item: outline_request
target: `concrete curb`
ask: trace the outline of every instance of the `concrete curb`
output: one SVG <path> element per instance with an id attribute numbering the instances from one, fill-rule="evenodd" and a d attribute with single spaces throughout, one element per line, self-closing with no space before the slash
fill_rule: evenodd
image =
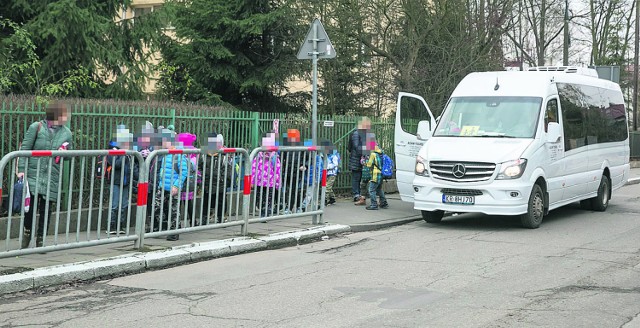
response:
<path id="1" fill-rule="evenodd" d="M 626 185 L 632 185 L 640 183 L 640 178 L 632 178 L 628 180 L 625 184 Z"/>
<path id="2" fill-rule="evenodd" d="M 401 219 L 377 224 L 360 225 L 355 228 L 347 225 L 333 224 L 294 231 L 273 234 L 268 236 L 256 238 L 245 237 L 177 246 L 170 249 L 144 253 L 138 252 L 110 258 L 39 268 L 30 271 L 0 276 L 0 295 L 33 289 L 70 283 L 137 273 L 205 260 L 251 252 L 285 247 L 324 240 L 331 236 L 360 231 L 380 229 L 405 224 L 416 219 Z"/>
<path id="3" fill-rule="evenodd" d="M 414 216 L 390 221 L 382 221 L 371 223 L 351 225 L 351 232 L 360 232 L 376 230 L 387 228 L 399 225 L 403 225 L 409 223 L 417 221 L 422 220 L 422 216 Z"/>
<path id="4" fill-rule="evenodd" d="M 287 232 L 277 233 L 264 237 L 257 238 L 262 241 L 264 241 L 269 249 L 284 247 L 321 240 L 326 236 L 331 235 L 338 235 L 336 234 L 351 232 L 352 230 L 350 226 L 337 224 L 335 225 L 331 225 L 319 227 L 315 227 L 303 230 Z"/>

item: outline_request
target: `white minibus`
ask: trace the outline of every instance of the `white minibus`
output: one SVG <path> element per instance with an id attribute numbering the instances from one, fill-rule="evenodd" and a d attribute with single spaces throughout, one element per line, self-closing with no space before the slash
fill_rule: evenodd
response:
<path id="1" fill-rule="evenodd" d="M 597 77 L 594 70 L 562 67 L 546 67 L 530 71 L 475 72 L 467 75 L 453 91 L 440 117 L 436 121 L 423 97 L 407 93 L 399 93 L 397 105 L 395 132 L 396 173 L 398 188 L 403 200 L 414 203 L 414 208 L 421 211 L 424 220 L 430 223 L 439 223 L 446 212 L 472 212 L 493 215 L 517 216 L 525 228 L 537 228 L 550 210 L 578 201 L 583 208 L 599 211 L 606 211 L 612 191 L 623 186 L 628 179 L 630 154 L 627 115 L 624 99 L 618 84 Z"/>

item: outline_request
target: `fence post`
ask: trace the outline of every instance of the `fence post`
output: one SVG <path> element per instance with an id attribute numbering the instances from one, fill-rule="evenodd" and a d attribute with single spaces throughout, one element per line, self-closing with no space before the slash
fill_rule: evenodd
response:
<path id="1" fill-rule="evenodd" d="M 136 220 L 135 233 L 138 237 L 134 244 L 135 249 L 141 250 L 144 246 L 144 241 L 147 215 L 147 211 L 149 191 L 154 189 L 152 185 L 150 189 L 149 182 L 150 164 L 154 157 L 150 155 L 144 160 L 140 162 L 138 181 L 137 195 L 136 214 L 135 212 Z M 153 193 L 150 197 L 154 197 Z"/>
<path id="2" fill-rule="evenodd" d="M 175 129 L 175 109 L 176 108 L 171 108 L 171 125 L 173 125 Z"/>
<path id="3" fill-rule="evenodd" d="M 243 189 L 242 218 L 244 222 L 241 232 L 243 236 L 247 236 L 248 232 L 249 216 L 251 197 L 251 188 L 252 180 L 251 182 L 252 172 L 252 160 L 251 156 L 248 151 L 245 156 L 246 156 L 244 163 Z"/>
<path id="4" fill-rule="evenodd" d="M 258 112 L 252 112 L 252 147 L 255 148 L 260 147 L 260 113 Z"/>

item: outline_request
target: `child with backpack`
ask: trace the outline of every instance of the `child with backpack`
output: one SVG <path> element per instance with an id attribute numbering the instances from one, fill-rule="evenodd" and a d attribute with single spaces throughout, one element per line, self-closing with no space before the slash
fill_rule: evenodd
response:
<path id="1" fill-rule="evenodd" d="M 154 232 L 157 229 L 167 227 L 171 230 L 179 228 L 180 219 L 179 214 L 180 193 L 186 186 L 189 173 L 189 161 L 186 156 L 174 154 L 167 154 L 159 159 L 157 168 L 159 173 L 156 183 L 158 189 L 152 202 L 154 217 Z M 163 132 L 162 143 L 162 147 L 169 150 L 176 149 L 174 132 Z M 175 241 L 179 240 L 179 234 L 173 234 L 166 237 L 167 241 Z"/>
<path id="2" fill-rule="evenodd" d="M 327 154 L 327 173 L 326 190 L 326 194 L 327 200 L 325 205 L 331 205 L 336 202 L 335 198 L 335 194 L 333 190 L 333 186 L 335 182 L 338 173 L 341 160 L 340 155 L 335 146 L 328 140 L 323 141 L 323 145 Z"/>
<path id="3" fill-rule="evenodd" d="M 129 156 L 106 156 L 106 165 L 107 169 L 110 173 L 108 177 L 111 181 L 113 188 L 111 192 L 111 210 L 109 224 L 108 233 L 113 234 L 123 234 L 128 226 L 127 221 L 129 206 L 129 194 L 134 194 L 135 190 L 133 190 L 134 183 L 138 178 L 138 166 L 135 160 Z M 117 134 L 115 142 L 110 142 L 109 146 L 113 149 L 122 149 L 126 150 L 130 149 L 134 137 L 124 125 L 119 125 L 117 129 Z"/>
<path id="4" fill-rule="evenodd" d="M 303 180 L 301 181 L 300 190 L 304 192 L 304 198 L 296 212 L 305 212 L 310 209 L 313 210 L 317 210 L 317 208 L 311 208 L 311 206 L 315 204 L 319 207 L 319 202 L 315 202 L 319 197 L 323 166 L 323 159 L 320 153 L 316 152 L 314 157 L 313 153 L 309 153 L 307 160 L 301 168 L 302 173 L 301 175 Z"/>
<path id="5" fill-rule="evenodd" d="M 188 181 L 184 183 L 184 187 L 181 191 L 180 196 L 180 200 L 184 207 L 182 207 L 184 210 L 183 214 L 192 227 L 194 224 L 194 220 L 197 220 L 197 216 L 194 210 L 194 200 L 197 189 L 199 172 L 195 169 L 198 165 L 198 154 L 184 154 L 183 156 L 191 163 L 187 163 Z M 184 149 L 194 149 L 194 144 L 198 136 L 187 132 L 178 134 L 176 138 L 178 145 Z M 176 161 L 174 167 L 178 170 Z"/>
<path id="6" fill-rule="evenodd" d="M 258 198 L 256 204 L 260 211 L 260 217 L 265 217 L 269 216 L 273 213 L 277 214 L 278 210 L 274 208 L 274 200 L 278 199 L 279 191 L 281 187 L 281 164 L 280 157 L 276 151 L 260 151 L 253 160 L 252 165 L 252 172 L 251 183 L 255 188 Z M 275 136 L 273 132 L 262 138 L 262 147 L 276 147 Z"/>
<path id="7" fill-rule="evenodd" d="M 235 164 L 229 155 L 219 152 L 219 150 L 224 148 L 224 140 L 223 135 L 213 132 L 208 134 L 205 148 L 205 152 L 201 157 L 199 164 L 199 169 L 202 174 L 202 179 L 203 195 L 202 199 L 203 205 L 203 215 L 202 222 L 196 222 L 196 225 L 213 223 L 222 223 L 224 220 L 225 205 L 228 209 L 229 204 L 225 204 L 225 195 L 226 189 L 232 186 L 233 178 L 239 176 L 239 171 L 235 171 Z M 215 214 L 211 218 L 211 212 L 215 208 Z"/>
<path id="8" fill-rule="evenodd" d="M 377 196 L 380 196 L 380 205 L 379 207 L 384 209 L 388 208 L 388 204 L 382 188 L 383 178 L 383 159 L 384 154 L 376 142 L 374 134 L 367 134 L 366 149 L 371 151 L 365 166 L 371 170 L 371 178 L 368 185 L 368 189 L 371 201 L 370 205 L 365 208 L 368 210 L 377 210 L 378 208 Z"/>

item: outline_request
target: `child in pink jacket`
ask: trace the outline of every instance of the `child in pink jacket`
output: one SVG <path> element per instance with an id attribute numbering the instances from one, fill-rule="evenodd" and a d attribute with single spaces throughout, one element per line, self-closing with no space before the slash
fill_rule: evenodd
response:
<path id="1" fill-rule="evenodd" d="M 256 193 L 259 198 L 259 203 L 261 217 L 271 215 L 273 207 L 273 199 L 277 199 L 278 193 L 281 186 L 281 163 L 277 151 L 267 151 L 265 152 L 259 152 L 252 162 L 252 185 L 256 187 Z M 275 133 L 270 133 L 262 139 L 262 147 L 268 147 L 275 146 Z M 277 215 L 277 209 L 273 213 Z"/>
<path id="2" fill-rule="evenodd" d="M 183 210 L 186 208 L 186 216 L 185 216 L 192 227 L 196 222 L 193 220 L 198 221 L 199 213 L 195 213 L 195 217 L 193 214 L 194 206 L 194 200 L 196 193 L 197 186 L 189 186 L 190 190 L 186 191 L 182 191 L 180 194 L 180 200 L 185 206 Z M 190 133 L 181 133 L 177 135 L 176 140 L 184 149 L 195 149 L 194 144 L 198 136 Z M 198 154 L 184 154 L 185 157 L 192 162 L 194 168 L 198 168 Z M 196 172 L 197 175 L 200 172 Z"/>

